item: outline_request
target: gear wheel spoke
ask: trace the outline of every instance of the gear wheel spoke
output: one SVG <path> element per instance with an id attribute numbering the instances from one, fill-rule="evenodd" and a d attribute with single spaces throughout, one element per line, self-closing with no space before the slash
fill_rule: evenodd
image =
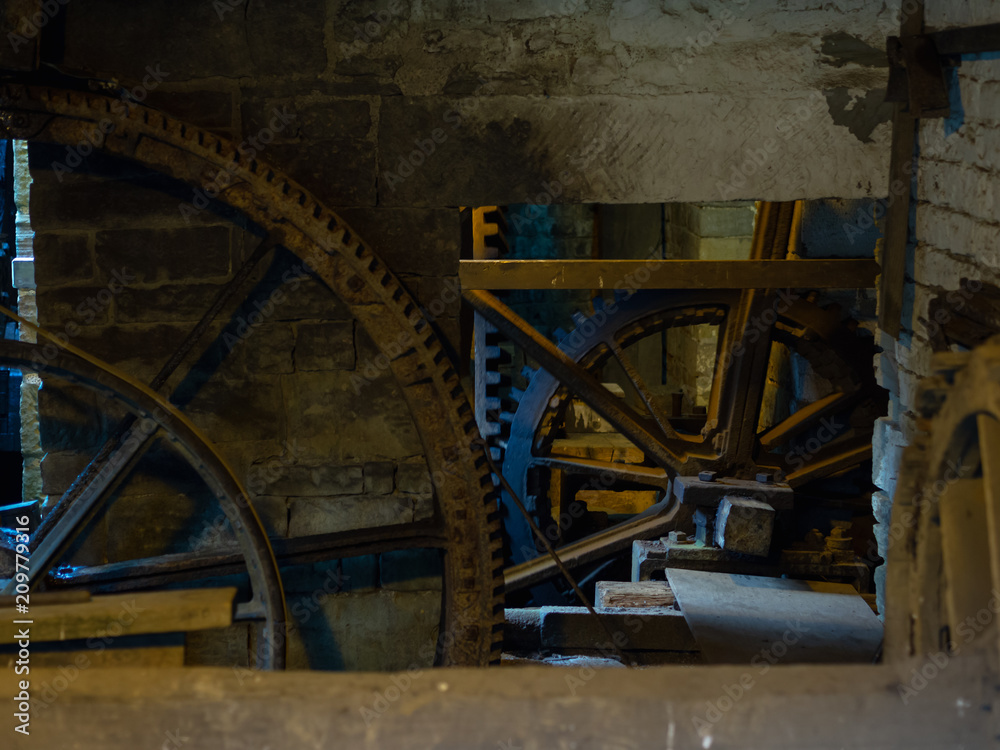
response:
<path id="1" fill-rule="evenodd" d="M 217 199 L 254 223 L 272 240 L 296 254 L 343 302 L 388 362 L 413 419 L 434 484 L 435 520 L 446 542 L 441 628 L 438 662 L 447 665 L 483 665 L 499 661 L 503 624 L 503 589 L 500 518 L 486 461 L 477 444 L 479 437 L 471 409 L 455 370 L 431 326 L 412 297 L 380 259 L 343 220 L 294 181 L 259 159 L 245 159 L 236 143 L 138 104 L 122 108 L 119 100 L 91 92 L 9 83 L 0 85 L 0 135 L 67 146 L 94 140 L 94 132 L 104 133 L 94 144 L 95 150 L 132 161 L 197 188 L 221 175 L 226 177 Z M 407 352 L 398 357 L 399 341 L 409 342 Z"/>
<path id="2" fill-rule="evenodd" d="M 588 373 L 599 376 L 607 362 L 620 361 L 609 342 L 614 341 L 620 351 L 646 337 L 670 328 L 707 323 L 717 324 L 719 332 L 715 375 L 705 416 L 692 426 L 692 418 L 664 417 L 678 438 L 669 441 L 660 436 L 660 449 L 669 448 L 672 459 L 667 466 L 633 465 L 560 455 L 557 439 L 565 428 L 566 408 L 572 391 L 544 367 L 533 375 L 510 421 L 510 436 L 505 445 L 503 469 L 514 489 L 531 497 L 532 485 L 544 493 L 547 482 L 536 475 L 554 469 L 577 475 L 615 477 L 611 485 L 663 487 L 672 476 L 712 469 L 735 477 L 753 479 L 757 472 L 787 468 L 787 481 L 795 486 L 853 468 L 870 459 L 873 420 L 884 412 L 885 393 L 876 385 L 871 371 L 872 341 L 859 336 L 850 321 L 841 321 L 838 308 L 823 309 L 808 300 L 777 307 L 771 294 L 758 294 L 751 304 L 746 297 L 724 291 L 686 292 L 640 292 L 616 304 L 613 316 L 600 311 L 600 325 L 581 326 L 563 339 L 558 351 Z M 834 384 L 835 390 L 764 430 L 759 428 L 763 384 L 774 340 L 804 359 L 817 374 Z M 843 425 L 844 430 L 828 437 L 817 450 L 802 451 L 802 463 L 789 462 L 789 452 L 813 437 L 827 419 Z M 513 563 L 523 563 L 531 557 L 517 525 L 506 519 Z M 780 310 L 768 326 L 753 324 L 768 309 Z"/>

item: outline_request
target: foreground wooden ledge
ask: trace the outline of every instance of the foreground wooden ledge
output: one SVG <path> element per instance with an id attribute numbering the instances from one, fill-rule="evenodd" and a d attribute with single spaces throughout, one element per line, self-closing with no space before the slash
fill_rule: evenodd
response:
<path id="1" fill-rule="evenodd" d="M 14 733 L 7 713 L 4 748 L 174 748 L 215 750 L 220 747 L 419 749 L 519 748 L 636 749 L 726 748 L 792 750 L 815 747 L 840 748 L 989 747 L 997 734 L 1000 689 L 993 655 L 968 650 L 930 669 L 926 658 L 898 666 L 800 666 L 666 667 L 644 670 L 533 667 L 412 671 L 393 674 L 292 672 L 288 673 L 251 673 L 245 670 L 192 668 L 150 671 L 93 669 L 73 675 L 33 669 L 31 677 L 34 696 L 30 737 Z M 15 674 L 0 676 L 0 690 L 5 697 L 16 695 Z M 902 697 L 900 684 L 916 688 Z M 913 680 L 922 671 L 931 677 Z"/>
<path id="2" fill-rule="evenodd" d="M 651 289 L 729 289 L 782 288 L 833 289 L 873 288 L 880 266 L 870 259 L 805 259 L 799 260 L 463 260 L 458 264 L 461 287 L 466 290 L 595 289 L 620 290 Z"/>

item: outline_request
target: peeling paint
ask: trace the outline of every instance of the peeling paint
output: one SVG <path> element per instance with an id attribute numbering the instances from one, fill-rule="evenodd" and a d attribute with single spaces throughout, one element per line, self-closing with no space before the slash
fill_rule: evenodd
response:
<path id="1" fill-rule="evenodd" d="M 836 88 L 823 91 L 834 124 L 845 127 L 860 141 L 864 143 L 872 142 L 871 134 L 878 125 L 891 120 L 892 107 L 884 102 L 885 90 L 869 90 L 859 97 L 846 88 Z"/>
<path id="2" fill-rule="evenodd" d="M 826 35 L 822 39 L 821 53 L 831 59 L 825 62 L 835 67 L 842 67 L 849 64 L 854 64 L 869 67 L 888 67 L 887 55 L 885 50 L 873 47 L 857 37 L 842 31 Z"/>

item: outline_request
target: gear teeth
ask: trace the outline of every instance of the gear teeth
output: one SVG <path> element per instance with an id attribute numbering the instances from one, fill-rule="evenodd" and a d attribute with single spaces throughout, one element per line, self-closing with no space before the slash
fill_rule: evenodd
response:
<path id="1" fill-rule="evenodd" d="M 534 376 L 536 372 L 536 370 L 527 365 L 522 367 L 521 374 L 524 378 L 530 382 Z"/>
<path id="2" fill-rule="evenodd" d="M 605 301 L 603 296 L 599 295 L 595 295 L 592 300 L 592 305 L 594 309 L 595 313 L 604 311 L 605 306 Z"/>
<path id="3" fill-rule="evenodd" d="M 519 403 L 523 397 L 524 391 L 518 388 L 514 387 L 510 391 L 510 397 L 515 401 Z"/>
<path id="4" fill-rule="evenodd" d="M 514 413 L 509 411 L 503 411 L 499 416 L 499 420 L 505 424 L 509 424 L 513 422 L 514 417 Z"/>
<path id="5" fill-rule="evenodd" d="M 575 326 L 579 327 L 583 325 L 589 318 L 581 311 L 578 310 L 573 312 L 572 316 Z"/>
<path id="6" fill-rule="evenodd" d="M 559 327 L 554 330 L 553 334 L 557 342 L 560 343 L 570 334 L 564 329 Z"/>
<path id="7" fill-rule="evenodd" d="M 449 547 L 449 556 L 456 562 L 461 558 L 461 566 L 455 565 L 454 570 L 461 570 L 463 578 L 454 589 L 445 594 L 459 613 L 454 623 L 456 639 L 485 640 L 476 634 L 487 626 L 480 606 L 493 589 L 493 631 L 502 634 L 503 608 L 503 574 L 500 566 L 492 568 L 492 586 L 487 587 L 483 579 L 490 570 L 476 560 L 476 555 L 469 553 L 468 558 L 472 563 L 465 563 L 466 555 L 457 550 L 472 548 L 482 556 L 482 545 L 475 538 L 451 537 L 455 550 Z M 318 223 L 312 227 L 309 222 L 318 222 L 324 210 L 312 204 L 308 193 L 256 160 L 247 158 L 242 162 L 250 175 L 246 184 L 248 193 L 270 184 L 270 196 L 262 196 L 256 207 L 264 222 L 293 227 L 296 234 L 306 239 L 303 248 L 309 249 L 310 238 L 322 232 Z M 171 158 L 170 148 L 178 149 L 176 156 L 195 156 L 199 163 L 211 164 L 216 156 L 235 160 L 236 150 L 230 157 L 226 140 L 211 135 L 206 131 L 181 124 L 144 107 L 129 105 L 122 124 L 120 139 L 133 144 L 139 138 L 149 138 L 144 127 L 163 131 L 161 144 Z M 395 310 L 401 300 L 408 309 L 407 318 L 414 309 L 407 296 L 395 297 L 392 278 L 364 246 L 344 229 L 338 241 L 339 249 L 327 244 L 327 251 L 336 258 L 354 256 L 367 264 L 368 272 L 379 272 L 380 278 L 372 278 L 375 303 L 386 310 Z M 63 107 L 68 105 L 78 123 L 87 122 L 92 112 L 100 117 L 101 100 L 107 108 L 115 100 L 95 94 L 61 93 L 56 89 L 38 88 L 28 95 L 51 112 L 50 118 L 58 125 L 64 116 Z M 439 346 L 437 339 L 426 335 L 427 321 L 420 317 L 421 325 L 414 328 L 422 337 L 409 345 L 417 351 L 416 359 L 421 362 L 420 367 L 426 370 L 424 361 L 434 359 L 434 368 L 441 368 L 442 364 L 434 356 Z M 467 505 L 469 513 L 479 513 L 483 508 L 460 487 L 462 494 L 437 505 L 442 508 L 452 505 L 464 512 Z M 437 450 L 446 461 L 444 467 L 453 462 L 467 462 L 467 449 L 459 440 L 459 444 L 446 447 L 443 443 Z M 453 381 L 453 377 L 446 368 L 444 372 L 425 371 L 417 383 L 431 382 L 431 374 L 438 383 Z M 454 412 L 441 411 L 442 416 L 449 421 L 439 424 L 427 423 L 428 427 L 465 429 L 464 425 L 455 421 Z M 436 401 L 445 398 L 448 385 L 435 385 L 438 390 L 427 395 Z M 455 476 L 464 477 L 470 475 L 460 466 L 451 469 Z M 459 532 L 474 529 L 471 524 L 463 523 L 453 528 Z M 286 206 L 290 207 L 294 200 L 294 212 L 286 217 L 281 216 Z M 501 214 L 494 219 L 500 231 L 504 227 Z M 359 274 L 349 281 L 364 281 L 359 267 Z M 112 154 L 121 149 L 108 146 L 107 153 Z M 184 165 L 185 159 L 181 158 L 171 163 Z M 395 299 L 392 305 L 387 304 L 390 294 Z M 498 547 L 491 544 L 489 548 L 495 553 Z M 451 527 L 452 521 L 445 521 L 446 528 Z M 463 627 L 463 621 L 470 622 L 474 623 Z M 492 493 L 485 493 L 488 502 Z M 140 155 L 138 161 L 148 161 Z M 177 137 L 185 140 L 177 144 Z M 56 101 L 65 97 L 65 103 Z M 478 476 L 488 478 L 485 472 Z"/>
<path id="8" fill-rule="evenodd" d="M 501 425 L 493 422 L 485 422 L 482 427 L 481 431 L 484 437 L 493 437 L 501 433 Z"/>

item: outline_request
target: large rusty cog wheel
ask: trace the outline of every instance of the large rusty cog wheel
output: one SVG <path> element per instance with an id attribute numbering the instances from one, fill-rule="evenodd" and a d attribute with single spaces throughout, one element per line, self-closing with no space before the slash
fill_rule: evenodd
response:
<path id="1" fill-rule="evenodd" d="M 285 662 L 285 627 L 287 616 L 278 565 L 263 526 L 251 504 L 243 501 L 247 493 L 227 462 L 198 429 L 164 399 L 120 375 L 111 368 L 92 358 L 83 358 L 64 350 L 51 351 L 41 344 L 0 339 L 0 365 L 20 370 L 58 378 L 90 389 L 122 403 L 135 415 L 149 422 L 148 426 L 139 423 L 146 432 L 159 427 L 199 474 L 220 504 L 235 533 L 251 581 L 252 599 L 238 606 L 253 618 L 263 620 L 265 626 L 257 653 L 257 667 L 267 669 L 283 669 Z M 14 593 L 17 580 L 13 579 L 6 593 Z"/>
<path id="2" fill-rule="evenodd" d="M 380 528 L 366 535 L 365 553 L 410 546 L 416 530 L 427 545 L 444 550 L 441 631 L 437 663 L 444 665 L 484 665 L 498 661 L 502 639 L 503 605 L 501 530 L 496 498 L 469 403 L 446 352 L 416 303 L 392 273 L 345 222 L 294 181 L 261 160 L 244 158 L 233 142 L 152 109 L 93 93 L 9 83 L 0 87 L 0 133 L 5 137 L 62 145 L 91 144 L 108 155 L 123 157 L 197 188 L 212 181 L 225 186 L 217 197 L 266 231 L 269 240 L 295 253 L 343 302 L 386 358 L 409 408 L 434 481 L 435 515 L 431 529 L 413 524 Z M 355 548 L 345 539 L 341 549 L 328 549 L 331 560 Z M 398 342 L 408 342 L 408 349 L 399 355 Z"/>
<path id="3" fill-rule="evenodd" d="M 525 498 L 544 490 L 546 482 L 538 477 L 552 468 L 601 480 L 601 488 L 642 488 L 660 491 L 659 499 L 669 499 L 669 480 L 674 476 L 712 469 L 728 476 L 752 479 L 758 471 L 780 473 L 792 487 L 854 468 L 870 458 L 874 420 L 885 412 L 886 393 L 876 385 L 872 368 L 873 340 L 858 333 L 854 321 L 844 321 L 837 305 L 819 306 L 815 293 L 794 295 L 786 302 L 764 304 L 750 317 L 747 295 L 727 291 L 638 292 L 611 305 L 601 297 L 595 298 L 592 316 L 576 315 L 577 329 L 564 336 L 558 347 L 586 373 L 599 377 L 606 363 L 617 360 L 646 409 L 645 415 L 650 434 L 657 435 L 671 460 L 668 466 L 654 466 L 644 445 L 646 465 L 584 459 L 553 452 L 553 441 L 564 428 L 571 390 L 545 369 L 524 372 L 530 380 L 513 413 L 505 416 L 511 427 L 503 442 L 503 473 L 515 491 Z M 719 324 L 719 349 L 707 413 L 696 429 L 664 413 L 663 404 L 650 394 L 625 351 L 635 342 L 676 326 Z M 764 430 L 758 427 L 762 390 L 773 340 L 806 360 L 814 372 L 828 381 L 832 392 Z M 517 516 L 508 512 L 504 520 L 514 564 L 525 562 L 531 539 Z M 836 435 L 825 436 L 820 450 L 789 454 L 813 438 L 825 419 L 843 427 Z M 773 319 L 759 313 L 761 309 L 777 312 Z M 728 354 L 735 350 L 744 352 L 737 358 Z"/>
<path id="4" fill-rule="evenodd" d="M 934 354 L 931 364 L 932 375 L 920 382 L 913 405 L 918 417 L 914 437 L 903 453 L 888 527 L 883 529 L 886 561 L 886 632 L 887 656 L 895 661 L 939 653 L 956 654 L 974 641 L 997 648 L 996 614 L 1000 608 L 1000 446 L 1000 339 L 995 337 L 971 351 Z"/>

